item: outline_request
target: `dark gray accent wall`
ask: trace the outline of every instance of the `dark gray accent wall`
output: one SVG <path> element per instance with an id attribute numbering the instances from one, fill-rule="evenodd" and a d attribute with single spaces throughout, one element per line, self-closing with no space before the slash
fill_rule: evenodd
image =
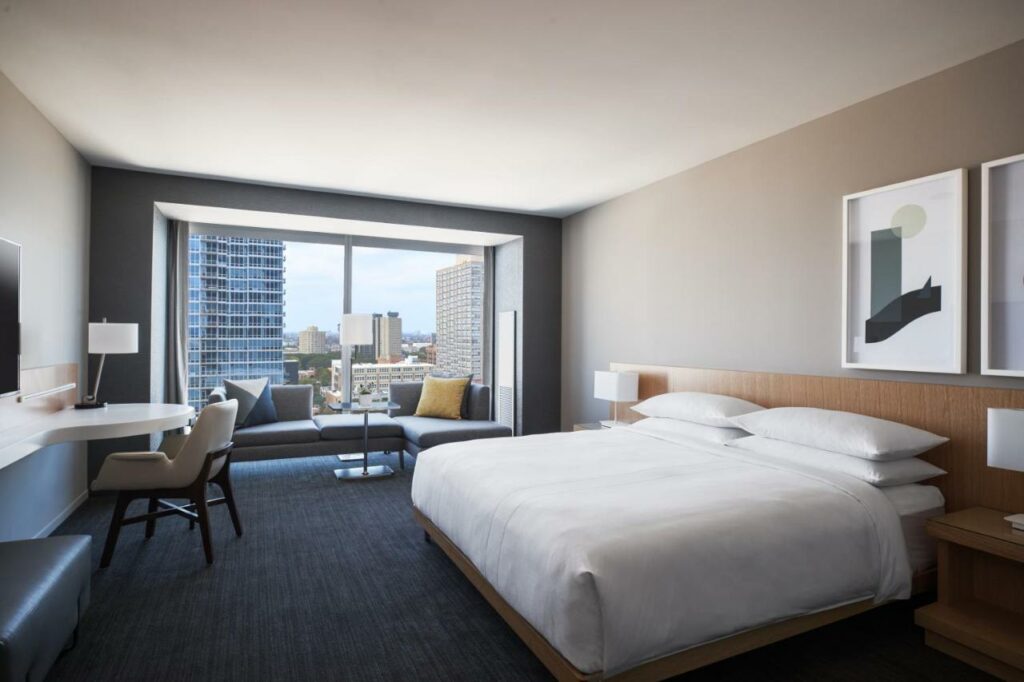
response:
<path id="1" fill-rule="evenodd" d="M 520 389 L 524 434 L 559 430 L 561 355 L 561 220 L 521 214 L 181 176 L 93 167 L 92 188 L 89 296 L 91 320 L 106 317 L 112 321 L 140 323 L 140 354 L 111 357 L 105 365 L 101 399 L 111 402 L 148 401 L 153 394 L 151 367 L 154 265 L 154 203 L 167 202 L 400 224 L 492 232 L 523 237 L 522 277 L 523 379 Z M 90 467 L 93 471 L 112 446 L 109 442 L 90 446 Z M 510 284 L 496 281 L 498 289 Z"/>

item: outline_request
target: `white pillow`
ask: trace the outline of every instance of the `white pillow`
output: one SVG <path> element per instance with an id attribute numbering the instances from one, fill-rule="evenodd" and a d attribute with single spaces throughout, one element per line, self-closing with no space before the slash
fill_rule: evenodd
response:
<path id="1" fill-rule="evenodd" d="M 923 430 L 894 422 L 847 412 L 801 407 L 784 407 L 771 409 L 735 417 L 731 420 L 734 425 L 756 435 L 867 459 L 885 461 L 912 457 L 945 443 L 949 439 Z"/>
<path id="2" fill-rule="evenodd" d="M 946 474 L 944 470 L 920 459 L 909 458 L 893 461 L 875 461 L 757 436 L 732 440 L 727 445 L 744 451 L 761 454 L 821 469 L 847 474 L 878 487 L 894 486 L 915 483 Z"/>
<path id="3" fill-rule="evenodd" d="M 654 436 L 669 438 L 682 437 L 711 443 L 722 444 L 735 439 L 750 436 L 747 432 L 734 427 L 719 427 L 711 426 L 673 419 L 654 417 L 648 417 L 632 424 L 632 428 Z"/>
<path id="4" fill-rule="evenodd" d="M 648 417 L 657 417 L 680 420 L 718 427 L 735 427 L 730 418 L 763 409 L 763 407 L 735 397 L 695 392 L 677 392 L 656 395 L 630 408 Z"/>

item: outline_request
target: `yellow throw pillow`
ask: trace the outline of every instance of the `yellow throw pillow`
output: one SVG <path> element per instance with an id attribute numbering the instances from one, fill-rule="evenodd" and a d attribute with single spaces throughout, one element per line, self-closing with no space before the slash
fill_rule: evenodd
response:
<path id="1" fill-rule="evenodd" d="M 415 414 L 420 417 L 433 417 L 457 420 L 461 418 L 461 409 L 464 395 L 470 381 L 469 377 L 453 378 L 443 378 L 427 376 L 424 381 L 422 392 Z"/>

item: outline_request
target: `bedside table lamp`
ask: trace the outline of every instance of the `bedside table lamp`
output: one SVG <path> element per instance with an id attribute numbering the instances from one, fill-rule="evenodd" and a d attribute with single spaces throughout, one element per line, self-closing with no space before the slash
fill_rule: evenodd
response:
<path id="1" fill-rule="evenodd" d="M 101 323 L 89 323 L 88 332 L 88 353 L 93 354 L 100 354 L 101 357 L 92 393 L 85 396 L 82 402 L 75 405 L 75 409 L 90 409 L 104 407 L 106 403 L 97 402 L 97 397 L 105 361 L 106 354 L 133 354 L 138 352 L 138 323 L 108 323 L 105 317 Z"/>
<path id="2" fill-rule="evenodd" d="M 1024 472 L 1024 409 L 989 408 L 987 422 L 987 466 L 1021 472 Z M 1017 514 L 1007 518 L 1016 530 L 1024 530 L 1024 514 Z"/>
<path id="3" fill-rule="evenodd" d="M 613 401 L 614 405 L 614 420 L 601 420 L 601 426 L 610 427 L 623 423 L 617 419 L 617 407 L 619 402 L 626 401 L 636 401 L 638 397 L 638 374 L 631 372 L 595 371 L 594 382 L 594 397 L 598 399 Z"/>

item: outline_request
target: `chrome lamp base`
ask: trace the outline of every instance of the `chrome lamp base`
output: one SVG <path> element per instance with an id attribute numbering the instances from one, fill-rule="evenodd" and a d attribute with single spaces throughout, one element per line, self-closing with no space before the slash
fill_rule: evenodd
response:
<path id="1" fill-rule="evenodd" d="M 342 468 L 334 470 L 335 477 L 340 480 L 366 480 L 374 478 L 380 478 L 389 477 L 395 474 L 393 469 L 386 465 L 373 465 L 375 466 Z"/>

